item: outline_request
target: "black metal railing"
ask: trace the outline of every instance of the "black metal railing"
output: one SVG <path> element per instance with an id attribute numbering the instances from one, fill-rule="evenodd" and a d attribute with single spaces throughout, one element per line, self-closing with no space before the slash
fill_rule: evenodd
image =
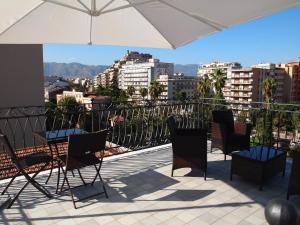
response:
<path id="1" fill-rule="evenodd" d="M 143 102 L 140 104 L 136 102 L 129 102 L 107 105 L 106 106 L 94 104 L 90 110 L 84 105 L 74 105 L 51 107 L 39 106 L 8 108 L 4 108 L 0 109 L 0 130 L 7 135 L 12 144 L 16 149 L 39 145 L 33 134 L 34 132 L 64 129 L 73 129 L 80 128 L 90 132 L 105 129 L 110 130 L 108 140 L 115 145 L 124 147 L 133 150 L 164 144 L 169 142 L 169 133 L 166 124 L 166 119 L 168 115 L 172 114 L 176 116 L 180 127 L 185 128 L 196 128 L 205 127 L 210 134 L 210 126 L 212 118 L 212 111 L 218 109 L 232 109 L 235 116 L 235 120 L 247 122 L 252 124 L 252 131 L 251 138 L 252 144 L 268 144 L 277 147 L 282 147 L 289 150 L 289 145 L 291 141 L 299 142 L 300 118 L 300 105 L 294 104 L 268 104 L 261 102 L 254 102 L 250 103 L 240 102 L 229 102 L 224 100 L 212 99 L 202 99 L 182 101 L 173 101 Z"/>

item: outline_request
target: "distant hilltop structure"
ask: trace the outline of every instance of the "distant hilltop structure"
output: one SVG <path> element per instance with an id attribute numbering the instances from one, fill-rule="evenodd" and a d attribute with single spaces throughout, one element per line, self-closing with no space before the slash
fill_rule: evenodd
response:
<path id="1" fill-rule="evenodd" d="M 118 76 L 123 65 L 127 62 L 133 62 L 138 63 L 145 62 L 152 58 L 152 54 L 147 54 L 141 53 L 134 51 L 127 51 L 127 52 L 120 60 L 116 60 L 113 64 L 102 73 L 99 74 L 95 76 L 94 81 L 95 86 L 101 85 L 103 87 L 109 87 L 111 84 L 114 76 Z"/>

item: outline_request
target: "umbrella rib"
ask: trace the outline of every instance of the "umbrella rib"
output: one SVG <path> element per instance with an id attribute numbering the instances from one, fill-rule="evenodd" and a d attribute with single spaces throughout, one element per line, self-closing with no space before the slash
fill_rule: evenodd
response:
<path id="1" fill-rule="evenodd" d="M 97 15 L 100 15 L 102 11 L 114 2 L 116 0 L 111 0 L 108 2 L 102 7 L 98 10 L 97 11 Z"/>
<path id="2" fill-rule="evenodd" d="M 134 9 L 136 5 L 137 6 L 147 4 L 151 2 L 155 1 L 157 0 L 148 0 L 143 2 L 135 3 L 131 3 L 127 0 L 126 0 L 128 3 L 128 5 L 124 5 L 119 7 L 117 7 L 113 9 L 103 10 L 103 8 L 101 12 L 100 9 L 97 13 L 97 16 L 101 16 L 99 15 L 104 14 L 120 10 L 133 7 Z"/>
<path id="3" fill-rule="evenodd" d="M 189 17 L 191 17 L 211 27 L 219 31 L 221 31 L 227 27 L 223 25 L 213 21 L 206 18 L 205 18 L 191 14 L 171 4 L 166 2 L 163 0 L 156 0 L 162 3 L 184 14 Z"/>
<path id="4" fill-rule="evenodd" d="M 32 9 L 29 11 L 19 19 L 12 24 L 0 33 L 0 36 L 7 32 L 9 30 L 21 21 L 30 14 L 34 11 L 40 7 L 44 4 L 46 3 L 44 2 L 42 2 L 40 3 Z"/>
<path id="5" fill-rule="evenodd" d="M 89 14 L 90 14 L 90 10 L 88 7 L 87 8 L 85 4 L 81 3 L 81 1 L 78 1 L 86 10 L 81 9 L 67 4 L 65 4 L 61 2 L 59 2 L 55 0 L 42 0 L 45 4 L 46 2 L 50 3 L 64 7 L 68 8 L 82 12 Z"/>
<path id="6" fill-rule="evenodd" d="M 79 4 L 81 4 L 89 13 L 90 11 L 90 10 L 81 0 L 77 0 Z"/>
<path id="7" fill-rule="evenodd" d="M 176 46 L 171 43 L 159 29 L 155 27 L 153 23 L 147 18 L 146 17 L 141 11 L 134 6 L 131 6 L 148 22 L 159 34 L 160 34 L 171 47 L 171 48 L 176 49 Z M 132 4 L 127 0 L 125 0 L 130 4 Z"/>

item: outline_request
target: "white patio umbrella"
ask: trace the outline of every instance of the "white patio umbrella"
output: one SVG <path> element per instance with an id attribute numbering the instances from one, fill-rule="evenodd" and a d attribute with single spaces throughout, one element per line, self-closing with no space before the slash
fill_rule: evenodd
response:
<path id="1" fill-rule="evenodd" d="M 0 0 L 0 43 L 34 44 L 55 43 L 96 44 L 164 48 L 176 48 L 201 37 L 253 19 L 268 15 L 292 7 L 300 5 L 300 0 Z"/>

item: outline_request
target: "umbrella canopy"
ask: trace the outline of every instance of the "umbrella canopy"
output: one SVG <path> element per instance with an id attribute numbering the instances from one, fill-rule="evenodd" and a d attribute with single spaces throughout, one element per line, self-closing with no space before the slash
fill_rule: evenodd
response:
<path id="1" fill-rule="evenodd" d="M 201 37 L 247 21 L 277 12 L 281 10 L 300 5 L 300 0 L 4 0 L 0 4 L 0 43 L 27 44 L 60 43 L 117 45 L 144 47 L 167 48 L 176 48 Z"/>

